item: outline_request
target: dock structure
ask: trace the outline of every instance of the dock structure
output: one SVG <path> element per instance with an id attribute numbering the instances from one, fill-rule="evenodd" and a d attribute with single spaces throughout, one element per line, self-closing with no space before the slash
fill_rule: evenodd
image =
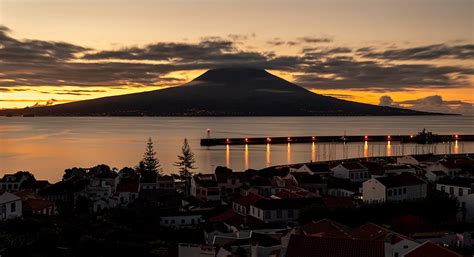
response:
<path id="1" fill-rule="evenodd" d="M 414 135 L 360 135 L 338 136 L 307 136 L 285 137 L 259 137 L 237 138 L 205 138 L 201 139 L 201 146 L 235 145 L 247 145 L 270 144 L 304 143 L 310 143 L 314 142 L 323 143 L 341 143 L 364 142 L 386 142 L 388 141 L 406 143 L 429 144 L 436 143 L 462 141 L 474 141 L 474 134 L 464 135 L 453 134 L 449 135 L 425 134 L 419 133 Z"/>

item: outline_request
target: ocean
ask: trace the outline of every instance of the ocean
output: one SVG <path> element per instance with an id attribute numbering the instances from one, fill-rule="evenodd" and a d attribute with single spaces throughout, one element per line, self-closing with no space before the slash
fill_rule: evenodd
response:
<path id="1" fill-rule="evenodd" d="M 334 144 L 329 143 L 274 145 L 225 146 L 205 147 L 200 146 L 200 139 L 207 137 L 207 129 L 211 129 L 210 136 L 223 138 L 232 137 L 308 136 L 329 135 L 384 135 L 415 134 L 424 128 L 437 134 L 474 134 L 474 116 L 417 116 L 363 117 L 0 117 L 0 176 L 4 174 L 24 170 L 32 172 L 39 179 L 49 179 L 52 183 L 61 179 L 64 169 L 72 167 L 89 167 L 99 164 L 106 164 L 112 167 L 136 166 L 142 157 L 148 137 L 152 138 L 158 158 L 165 173 L 177 173 L 177 168 L 172 165 L 180 151 L 183 140 L 187 138 L 196 157 L 196 172 L 211 173 L 218 166 L 227 166 L 238 172 L 249 168 L 258 169 L 275 165 L 347 158 L 395 155 L 430 152 L 443 153 L 461 153 L 474 152 L 474 142 L 443 143 L 429 146 L 402 144 L 395 142 Z"/>

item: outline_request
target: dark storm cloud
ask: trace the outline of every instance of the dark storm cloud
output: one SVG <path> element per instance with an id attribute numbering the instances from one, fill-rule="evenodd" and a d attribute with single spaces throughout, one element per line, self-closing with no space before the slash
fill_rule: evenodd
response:
<path id="1" fill-rule="evenodd" d="M 382 91 L 392 91 L 409 90 L 415 88 L 455 88 L 464 87 L 468 84 L 467 75 L 472 75 L 473 71 L 465 68 L 450 66 L 438 66 L 423 64 L 414 64 L 384 65 L 374 61 L 357 61 L 350 58 L 341 57 L 343 58 L 329 58 L 324 61 L 315 62 L 305 67 L 303 75 L 296 76 L 296 82 L 309 88 L 330 89 L 346 89 Z M 458 77 L 453 77 L 456 73 Z"/>
<path id="2" fill-rule="evenodd" d="M 7 35 L 10 31 L 6 26 L 0 26 L 0 59 L 3 63 L 7 63 L 11 62 L 15 63 L 20 62 L 26 62 L 45 63 L 63 61 L 74 58 L 75 54 L 83 52 L 90 49 L 63 42 L 55 42 L 35 40 L 31 40 L 19 41 Z"/>
<path id="3" fill-rule="evenodd" d="M 464 59 L 470 59 L 474 58 L 474 45 L 470 44 L 450 46 L 443 44 L 437 44 L 435 45 L 431 45 L 411 48 L 399 49 L 394 49 L 377 52 L 372 49 L 362 48 L 357 51 L 361 54 L 361 56 L 368 58 L 373 58 L 389 60 L 430 60 L 443 58 Z"/>
<path id="4" fill-rule="evenodd" d="M 346 47 L 306 47 L 300 54 L 283 56 L 270 52 L 241 50 L 234 41 L 215 37 L 207 37 L 196 43 L 160 42 L 140 47 L 130 47 L 117 50 L 101 51 L 67 43 L 35 40 L 17 40 L 9 35 L 10 29 L 0 26 L 0 90 L 5 92 L 20 86 L 106 86 L 111 88 L 124 87 L 140 87 L 175 84 L 182 83 L 182 79 L 169 76 L 171 72 L 234 66 L 243 66 L 294 72 L 298 72 L 296 83 L 309 88 L 332 89 L 345 89 L 389 91 L 409 90 L 415 88 L 454 88 L 466 86 L 467 76 L 473 74 L 472 69 L 455 66 L 437 66 L 429 64 L 397 64 L 388 62 L 403 55 L 392 52 L 401 50 L 393 49 L 378 53 L 372 48 L 364 48 L 354 49 Z M 471 45 L 443 46 L 444 55 L 438 50 L 438 56 L 457 56 L 463 60 L 469 53 Z M 271 42 L 281 42 L 288 45 L 292 42 L 318 43 L 322 42 L 327 43 L 333 40 L 326 38 L 307 37 L 285 42 L 275 37 Z M 419 50 L 402 49 L 405 57 L 418 55 Z M 356 60 L 356 55 L 362 55 L 370 60 Z M 236 35 L 228 35 L 232 39 L 244 39 L 244 37 Z M 94 92 L 72 92 L 61 93 L 78 94 L 86 94 Z M 432 46 L 411 49 L 438 49 Z"/>

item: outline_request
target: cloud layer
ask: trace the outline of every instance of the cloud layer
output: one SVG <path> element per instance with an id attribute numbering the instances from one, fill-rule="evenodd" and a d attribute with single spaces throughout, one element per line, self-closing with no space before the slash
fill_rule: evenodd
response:
<path id="1" fill-rule="evenodd" d="M 461 45 L 439 44 L 408 48 L 380 49 L 373 47 L 355 48 L 343 46 L 331 46 L 333 39 L 324 37 L 303 37 L 290 40 L 273 39 L 267 44 L 301 48 L 300 54 L 290 55 L 280 55 L 270 51 L 245 50 L 240 47 L 242 43 L 256 35 L 230 35 L 226 38 L 214 37 L 204 38 L 195 43 L 171 42 L 159 42 L 143 46 L 126 47 L 118 50 L 97 51 L 88 47 L 61 42 L 34 40 L 18 40 L 11 36 L 11 31 L 6 27 L 0 25 L 0 91 L 23 90 L 19 87 L 54 86 L 72 86 L 141 87 L 163 85 L 175 85 L 183 82 L 181 78 L 170 76 L 172 72 L 231 66 L 247 66 L 291 72 L 297 72 L 296 83 L 310 89 L 344 89 L 385 92 L 433 88 L 454 88 L 471 87 L 468 78 L 474 74 L 472 67 L 429 63 L 419 63 L 420 60 L 442 60 L 446 59 L 467 60 L 474 58 L 474 45 L 466 44 Z M 64 91 L 65 94 L 86 94 L 94 92 L 82 92 Z"/>
<path id="2" fill-rule="evenodd" d="M 380 97 L 379 101 L 379 105 L 384 106 L 396 107 L 401 108 L 408 108 L 422 111 L 435 112 L 450 113 L 463 114 L 474 115 L 474 109 L 473 104 L 457 100 L 451 101 L 442 100 L 444 99 L 441 96 L 437 95 L 428 96 L 423 98 L 416 99 L 403 101 L 394 101 L 391 96 L 385 95 Z"/>

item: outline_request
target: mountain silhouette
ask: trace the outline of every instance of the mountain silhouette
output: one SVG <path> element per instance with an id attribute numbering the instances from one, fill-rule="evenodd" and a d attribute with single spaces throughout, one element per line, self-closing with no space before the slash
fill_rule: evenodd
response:
<path id="1" fill-rule="evenodd" d="M 180 86 L 159 90 L 73 102 L 59 105 L 0 111 L 0 114 L 50 116 L 195 116 L 339 116 L 362 115 L 421 115 L 430 113 L 358 103 L 312 93 L 306 89 L 273 75 L 262 69 L 244 68 L 221 68 L 209 70 L 190 82 Z"/>

